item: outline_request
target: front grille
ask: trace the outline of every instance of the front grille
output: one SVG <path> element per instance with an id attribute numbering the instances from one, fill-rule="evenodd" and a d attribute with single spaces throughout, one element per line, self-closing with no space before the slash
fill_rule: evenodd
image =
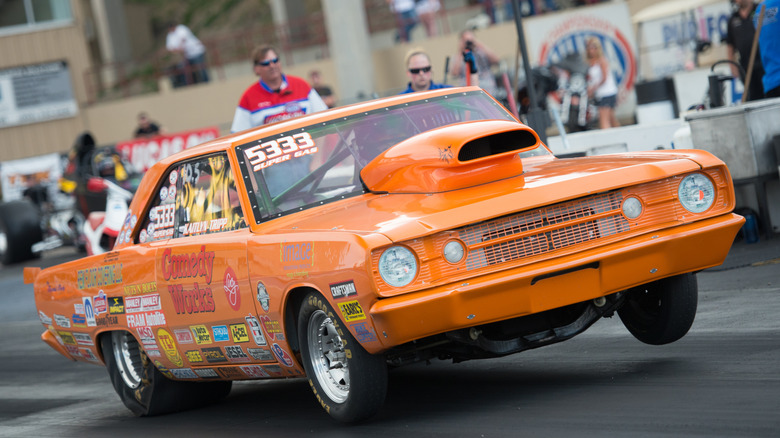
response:
<path id="1" fill-rule="evenodd" d="M 476 269 L 540 254 L 627 231 L 630 226 L 620 211 L 622 196 L 618 191 L 589 197 L 497 219 L 461 228 L 455 231 L 469 248 L 469 254 L 465 264 L 468 270 Z"/>

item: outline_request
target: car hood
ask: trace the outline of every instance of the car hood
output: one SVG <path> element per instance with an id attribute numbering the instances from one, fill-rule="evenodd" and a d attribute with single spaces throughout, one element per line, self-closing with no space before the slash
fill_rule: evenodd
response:
<path id="1" fill-rule="evenodd" d="M 276 219 L 263 225 L 263 232 L 335 231 L 359 233 L 380 233 L 397 242 L 509 214 L 584 196 L 663 178 L 721 164 L 719 160 L 707 152 L 696 150 L 681 150 L 609 155 L 566 159 L 559 159 L 549 156 L 524 159 L 524 171 L 519 175 L 475 186 L 438 193 L 369 193 Z"/>

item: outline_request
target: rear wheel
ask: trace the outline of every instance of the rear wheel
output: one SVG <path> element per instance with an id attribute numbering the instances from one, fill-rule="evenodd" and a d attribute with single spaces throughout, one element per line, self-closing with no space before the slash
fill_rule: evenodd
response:
<path id="1" fill-rule="evenodd" d="M 369 418 L 378 412 L 384 402 L 387 390 L 387 367 L 384 355 L 369 355 L 342 324 L 327 301 L 318 294 L 312 292 L 305 299 L 299 311 L 298 328 L 300 349 L 303 363 L 311 388 L 325 410 L 334 418 L 343 422 L 356 422 Z"/>
<path id="2" fill-rule="evenodd" d="M 681 338 L 688 332 L 694 320 L 697 308 L 698 291 L 697 282 L 695 274 L 689 273 L 667 278 L 628 290 L 625 303 L 617 313 L 626 327 L 638 340 L 651 345 L 660 345 L 673 342 Z"/>
<path id="3" fill-rule="evenodd" d="M 114 388 L 125 406 L 138 416 L 152 416 L 199 407 L 221 400 L 229 394 L 232 385 L 232 381 L 206 382 L 189 382 L 169 380 L 154 365 L 131 334 L 124 331 L 115 331 L 101 336 L 101 345 L 105 362 Z"/>
<path id="4" fill-rule="evenodd" d="M 28 200 L 16 200 L 0 204 L 0 260 L 4 264 L 11 264 L 31 259 L 36 256 L 32 251 L 32 245 L 43 240 L 43 233 L 41 227 L 41 214 L 37 206 Z"/>

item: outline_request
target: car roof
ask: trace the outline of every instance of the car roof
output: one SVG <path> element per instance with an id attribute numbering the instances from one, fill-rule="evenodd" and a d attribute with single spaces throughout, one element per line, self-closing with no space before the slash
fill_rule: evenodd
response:
<path id="1" fill-rule="evenodd" d="M 457 94 L 481 90 L 479 87 L 454 87 L 424 92 L 410 93 L 367 101 L 320 112 L 270 124 L 223 136 L 194 147 L 188 148 L 161 160 L 153 166 L 167 168 L 173 163 L 189 159 L 197 156 L 229 150 L 233 147 L 276 134 L 286 132 L 302 126 L 306 126 L 356 114 L 395 105 L 446 95 Z"/>

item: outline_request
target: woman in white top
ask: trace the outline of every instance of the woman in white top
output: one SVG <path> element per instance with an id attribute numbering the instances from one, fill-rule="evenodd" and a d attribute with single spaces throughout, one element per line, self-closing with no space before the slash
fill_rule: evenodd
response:
<path id="1" fill-rule="evenodd" d="M 599 125 L 601 129 L 620 126 L 615 115 L 615 109 L 617 98 L 618 88 L 613 73 L 610 69 L 608 61 L 604 55 L 602 45 L 598 38 L 594 37 L 590 37 L 586 39 L 586 47 L 587 59 L 589 64 L 588 75 L 588 93 L 589 97 L 594 99 L 599 111 Z"/>

